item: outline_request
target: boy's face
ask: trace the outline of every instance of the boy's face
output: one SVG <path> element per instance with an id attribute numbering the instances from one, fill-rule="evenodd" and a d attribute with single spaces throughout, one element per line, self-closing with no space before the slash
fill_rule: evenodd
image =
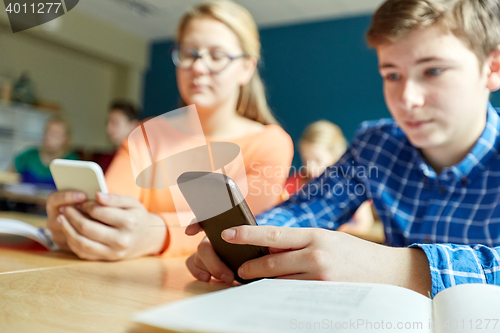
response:
<path id="1" fill-rule="evenodd" d="M 112 143 L 116 146 L 120 146 L 122 143 L 136 126 L 138 121 L 131 120 L 126 116 L 122 110 L 118 109 L 114 109 L 110 111 L 109 110 L 106 130 L 109 138 Z"/>
<path id="2" fill-rule="evenodd" d="M 486 111 L 489 95 L 487 86 L 489 66 L 486 64 L 479 69 L 479 62 L 477 56 L 459 39 L 449 32 L 433 26 L 414 31 L 402 41 L 377 47 L 377 52 L 379 60 L 380 72 L 384 80 L 384 94 L 387 105 L 393 117 L 413 145 L 425 151 L 433 149 L 442 152 L 449 149 L 456 150 L 471 148 L 483 131 L 486 121 Z"/>

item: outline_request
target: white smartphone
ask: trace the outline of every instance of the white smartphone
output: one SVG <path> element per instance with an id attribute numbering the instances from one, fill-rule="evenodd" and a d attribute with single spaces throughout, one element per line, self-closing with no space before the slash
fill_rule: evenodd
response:
<path id="1" fill-rule="evenodd" d="M 55 183 L 58 190 L 78 190 L 86 193 L 88 199 L 96 199 L 95 196 L 97 192 L 108 193 L 107 188 L 102 170 L 98 164 L 94 162 L 59 159 L 55 159 L 50 163 L 49 167 Z"/>

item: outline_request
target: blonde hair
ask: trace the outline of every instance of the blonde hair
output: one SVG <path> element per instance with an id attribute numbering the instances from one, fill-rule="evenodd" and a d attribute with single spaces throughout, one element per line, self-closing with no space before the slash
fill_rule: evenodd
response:
<path id="1" fill-rule="evenodd" d="M 223 0 L 216 0 L 202 3 L 193 7 L 182 17 L 178 27 L 177 36 L 177 43 L 181 42 L 186 28 L 188 24 L 192 19 L 207 16 L 221 22 L 231 29 L 239 39 L 243 52 L 247 55 L 254 58 L 258 63 L 261 57 L 261 47 L 259 33 L 256 24 L 251 15 L 245 8 L 231 1 Z M 241 115 L 249 119 L 265 124 L 276 124 L 278 123 L 272 114 L 267 102 L 264 85 L 257 68 L 249 83 L 241 87 L 237 105 L 237 112 Z"/>
<path id="2" fill-rule="evenodd" d="M 347 150 L 347 142 L 344 136 L 342 131 L 339 126 L 327 120 L 322 120 L 311 123 L 307 126 L 302 135 L 299 141 L 299 144 L 305 143 L 309 143 L 316 144 L 324 146 L 334 155 L 338 154 L 341 155 Z"/>
<path id="3" fill-rule="evenodd" d="M 376 12 L 373 17 L 371 26 L 367 34 L 367 42 L 372 48 L 384 44 L 398 42 L 412 32 L 418 29 L 434 25 L 438 25 L 449 31 L 464 42 L 476 55 L 481 65 L 486 59 L 500 44 L 500 0 L 386 0 Z"/>

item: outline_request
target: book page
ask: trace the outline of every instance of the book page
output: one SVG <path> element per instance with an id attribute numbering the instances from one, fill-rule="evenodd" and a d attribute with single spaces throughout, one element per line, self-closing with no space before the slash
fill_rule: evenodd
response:
<path id="1" fill-rule="evenodd" d="M 42 245 L 49 250 L 56 250 L 58 249 L 57 245 L 53 243 L 51 234 L 49 230 L 42 228 L 37 228 L 27 223 L 17 220 L 4 218 L 0 218 L 0 234 L 16 235 L 28 238 L 37 242 Z"/>
<path id="2" fill-rule="evenodd" d="M 500 286 L 481 284 L 463 284 L 454 286 L 439 293 L 433 300 L 433 325 L 437 333 L 445 332 L 449 333 L 459 332 L 463 333 L 470 332 L 500 332 Z"/>
<path id="3" fill-rule="evenodd" d="M 250 284 L 187 299 L 139 313 L 134 320 L 147 325 L 184 332 L 298 332 L 338 331 L 347 332 L 369 332 L 390 330 L 392 332 L 427 332 L 431 318 L 432 304 L 429 298 L 407 289 L 381 284 L 365 284 L 273 279 L 255 282 Z"/>

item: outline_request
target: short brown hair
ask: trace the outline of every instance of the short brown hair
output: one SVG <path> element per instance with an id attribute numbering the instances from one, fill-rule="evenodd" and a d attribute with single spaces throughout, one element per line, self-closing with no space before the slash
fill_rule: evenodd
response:
<path id="1" fill-rule="evenodd" d="M 129 121 L 138 120 L 139 120 L 140 111 L 139 107 L 133 104 L 133 103 L 126 100 L 120 99 L 118 99 L 111 102 L 109 108 L 109 112 L 113 111 L 114 110 L 119 110 L 127 117 Z"/>
<path id="2" fill-rule="evenodd" d="M 500 43 L 500 0 L 386 0 L 376 12 L 373 17 L 371 26 L 367 34 L 367 42 L 373 48 L 383 44 L 389 44 L 397 42 L 417 29 L 434 25 L 439 25 L 451 32 L 465 43 L 476 55 L 480 63 L 484 63 L 486 59 L 497 47 Z"/>

